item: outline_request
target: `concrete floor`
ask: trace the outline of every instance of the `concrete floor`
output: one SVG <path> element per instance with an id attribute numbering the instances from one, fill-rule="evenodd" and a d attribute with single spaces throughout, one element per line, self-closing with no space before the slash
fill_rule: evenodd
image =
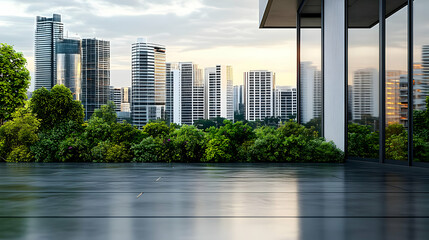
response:
<path id="1" fill-rule="evenodd" d="M 164 239 L 168 240 L 185 239 L 232 239 L 236 240 L 297 239 L 429 239 L 429 171 L 366 163 L 351 163 L 343 165 L 333 164 L 219 164 L 208 165 L 200 164 L 0 164 L 0 239 Z"/>

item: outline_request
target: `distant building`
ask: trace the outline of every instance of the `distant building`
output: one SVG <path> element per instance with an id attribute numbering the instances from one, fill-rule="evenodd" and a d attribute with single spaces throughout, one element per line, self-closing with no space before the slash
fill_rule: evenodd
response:
<path id="1" fill-rule="evenodd" d="M 274 97 L 275 79 L 275 75 L 273 72 L 264 70 L 261 71 L 250 71 L 244 73 L 244 79 L 245 119 L 249 121 L 262 120 L 267 117 L 274 116 Z"/>
<path id="2" fill-rule="evenodd" d="M 95 109 L 99 109 L 103 105 L 107 104 L 110 96 L 109 90 L 110 84 L 110 42 L 96 39 L 83 39 L 82 42 L 82 104 L 84 105 L 85 113 L 85 119 L 89 119 L 92 115 Z"/>
<path id="3" fill-rule="evenodd" d="M 121 90 L 121 100 L 120 111 L 123 112 L 131 112 L 131 100 L 132 92 L 131 87 L 122 87 Z"/>
<path id="4" fill-rule="evenodd" d="M 81 66 L 82 64 L 81 60 L 82 56 L 82 43 L 80 39 L 59 39 L 56 44 L 56 78 L 54 84 L 63 85 L 70 89 L 73 95 L 74 100 L 82 100 L 82 70 Z"/>
<path id="5" fill-rule="evenodd" d="M 166 50 L 164 46 L 156 44 L 149 43 L 144 39 L 138 39 L 136 43 L 132 44 L 132 109 L 132 114 L 133 124 L 138 127 L 141 128 L 151 120 L 161 119 L 165 117 L 166 93 Z"/>
<path id="6" fill-rule="evenodd" d="M 297 89 L 295 88 L 283 86 L 276 86 L 274 94 L 274 115 L 275 117 L 279 117 L 282 121 L 287 121 L 296 117 L 297 113 Z"/>
<path id="7" fill-rule="evenodd" d="M 233 99 L 234 113 L 243 114 L 244 114 L 244 98 L 243 89 L 243 85 L 235 85 L 234 88 Z"/>
<path id="8" fill-rule="evenodd" d="M 56 59 L 56 44 L 58 40 L 63 38 L 63 24 L 61 21 L 61 15 L 57 14 L 53 14 L 52 18 L 43 17 L 37 16 L 36 21 L 35 44 L 35 90 L 44 87 L 49 90 L 55 85 L 56 79 L 56 66 L 57 68 Z"/>
<path id="9" fill-rule="evenodd" d="M 301 94 L 300 98 L 301 104 L 301 108 L 300 112 L 301 116 L 301 122 L 306 123 L 315 118 L 321 117 L 322 109 L 322 90 L 321 71 L 316 68 L 311 62 L 301 62 Z"/>
<path id="10" fill-rule="evenodd" d="M 179 66 L 181 77 L 180 76 L 181 82 L 181 108 L 181 124 L 193 125 L 196 120 L 204 119 L 205 115 L 205 87 L 203 75 L 203 70 L 197 67 L 199 66 L 191 62 L 180 62 Z"/>
<path id="11" fill-rule="evenodd" d="M 386 121 L 388 125 L 396 123 L 400 123 L 400 111 L 401 107 L 400 90 L 400 81 L 401 75 L 406 74 L 406 71 L 394 70 L 387 70 L 386 73 Z"/>
<path id="12" fill-rule="evenodd" d="M 379 98 L 378 94 L 379 90 L 378 77 L 378 70 L 369 68 L 365 69 L 358 70 L 354 72 L 353 83 L 353 110 L 352 114 L 353 116 L 353 120 L 364 120 L 365 117 L 379 117 Z"/>
<path id="13" fill-rule="evenodd" d="M 205 70 L 206 106 L 206 110 L 205 119 L 211 119 L 219 117 L 225 118 L 230 120 L 234 120 L 233 97 L 233 74 L 231 66 L 227 66 L 217 65 L 216 67 L 206 68 Z"/>
<path id="14" fill-rule="evenodd" d="M 181 74 L 178 63 L 166 63 L 166 113 L 165 113 L 167 121 L 171 123 L 181 124 L 181 104 L 182 106 L 181 89 L 182 84 L 181 81 Z"/>
<path id="15" fill-rule="evenodd" d="M 116 110 L 117 112 L 121 111 L 121 105 L 122 101 L 121 96 L 121 88 L 115 88 L 112 86 L 110 86 L 110 96 L 109 101 L 111 101 L 115 104 Z"/>

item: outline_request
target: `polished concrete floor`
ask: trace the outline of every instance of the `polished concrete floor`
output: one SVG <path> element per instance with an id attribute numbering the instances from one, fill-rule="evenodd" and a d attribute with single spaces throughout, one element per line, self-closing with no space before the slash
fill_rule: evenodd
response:
<path id="1" fill-rule="evenodd" d="M 184 239 L 232 239 L 236 240 L 301 239 L 429 239 L 429 170 L 351 162 L 346 164 L 216 164 L 212 165 L 192 164 L 0 164 L 0 239 L 164 239 L 169 240 Z"/>

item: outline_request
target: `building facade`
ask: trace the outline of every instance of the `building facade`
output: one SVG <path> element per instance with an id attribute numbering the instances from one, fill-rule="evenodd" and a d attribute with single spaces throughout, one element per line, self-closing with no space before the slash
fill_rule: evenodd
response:
<path id="1" fill-rule="evenodd" d="M 379 87 L 378 80 L 378 71 L 375 69 L 361 69 L 354 72 L 353 81 L 353 113 L 352 111 L 353 120 L 363 120 L 366 118 L 374 117 L 375 118 L 379 116 L 379 108 L 378 91 Z"/>
<path id="2" fill-rule="evenodd" d="M 321 71 L 316 68 L 311 62 L 302 62 L 300 68 L 301 66 L 301 93 L 300 95 L 301 107 L 300 111 L 302 123 L 306 123 L 310 121 L 315 118 L 320 118 L 322 113 L 322 101 L 321 96 L 322 92 L 321 89 L 322 85 L 321 78 Z"/>
<path id="3" fill-rule="evenodd" d="M 85 111 L 85 119 L 89 119 L 92 115 L 95 109 L 99 109 L 103 105 L 107 104 L 110 97 L 110 42 L 108 41 L 96 39 L 83 39 L 82 42 L 82 101 Z"/>
<path id="4" fill-rule="evenodd" d="M 225 118 L 230 120 L 234 120 L 233 97 L 233 71 L 231 66 L 216 65 L 216 67 L 206 68 L 205 70 L 206 108 L 205 119 L 211 119 L 219 117 Z"/>
<path id="5" fill-rule="evenodd" d="M 166 93 L 166 49 L 164 46 L 156 44 L 148 43 L 146 39 L 138 39 L 136 43 L 132 44 L 132 114 L 133 124 L 139 128 L 142 127 L 150 121 L 165 118 Z"/>
<path id="6" fill-rule="evenodd" d="M 277 86 L 276 87 L 274 93 L 274 115 L 275 117 L 279 117 L 282 121 L 287 121 L 291 119 L 295 119 L 296 118 L 297 110 L 297 90 L 295 87 Z"/>
<path id="7" fill-rule="evenodd" d="M 70 89 L 73 95 L 74 100 L 82 101 L 82 67 L 81 69 L 82 64 L 81 60 L 82 56 L 82 44 L 81 40 L 77 39 L 59 39 L 56 44 L 56 75 L 55 84 L 63 85 Z"/>
<path id="8" fill-rule="evenodd" d="M 244 114 L 244 98 L 243 89 L 243 85 L 235 85 L 234 88 L 233 99 L 234 113 L 240 114 Z"/>
<path id="9" fill-rule="evenodd" d="M 181 80 L 181 74 L 178 63 L 166 63 L 166 118 L 168 122 L 172 123 L 181 124 L 181 112 L 182 112 L 181 108 L 182 104 L 181 89 L 182 85 Z"/>
<path id="10" fill-rule="evenodd" d="M 56 45 L 58 40 L 63 38 L 63 24 L 61 21 L 61 15 L 57 14 L 53 14 L 52 18 L 37 16 L 36 21 L 35 44 L 35 90 L 44 87 L 49 90 L 55 85 L 56 79 L 57 68 L 56 57 L 56 52 L 57 48 Z"/>
<path id="11" fill-rule="evenodd" d="M 203 70 L 197 67 L 199 66 L 191 62 L 180 62 L 179 65 L 181 77 L 181 124 L 193 125 L 196 120 L 204 119 L 205 115 L 205 87 L 203 75 Z"/>
<path id="12" fill-rule="evenodd" d="M 131 112 L 131 100 L 132 92 L 131 87 L 122 87 L 121 90 L 121 102 L 120 109 L 121 107 L 121 112 Z"/>
<path id="13" fill-rule="evenodd" d="M 244 72 L 244 91 L 245 119 L 249 121 L 263 120 L 264 118 L 274 116 L 274 97 L 275 79 L 275 75 L 273 72 L 264 70 L 259 70 L 255 71 Z"/>
<path id="14" fill-rule="evenodd" d="M 121 110 L 121 105 L 122 101 L 121 94 L 121 88 L 115 88 L 112 86 L 110 86 L 110 90 L 109 95 L 110 93 L 109 101 L 111 101 L 115 104 L 115 108 L 116 112 L 122 111 Z"/>

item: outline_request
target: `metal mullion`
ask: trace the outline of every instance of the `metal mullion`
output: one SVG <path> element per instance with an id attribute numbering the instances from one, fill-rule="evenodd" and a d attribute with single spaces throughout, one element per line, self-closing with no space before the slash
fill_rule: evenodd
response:
<path id="1" fill-rule="evenodd" d="M 385 160 L 385 139 L 386 117 L 385 115 L 386 101 L 385 97 L 386 93 L 385 87 L 386 77 L 386 24 L 385 20 L 386 14 L 386 0 L 379 0 L 379 51 L 379 79 L 380 88 L 379 91 L 379 133 L 380 131 L 379 140 L 379 162 L 384 164 Z"/>
<path id="2" fill-rule="evenodd" d="M 414 81 L 413 77 L 413 50 L 414 40 L 413 36 L 414 32 L 413 23 L 413 15 L 414 9 L 413 0 L 408 0 L 408 165 L 412 167 L 414 155 L 413 146 L 413 90 L 414 86 L 413 85 Z"/>
<path id="3" fill-rule="evenodd" d="M 344 30 L 344 62 L 344 80 L 345 78 L 344 87 L 344 122 L 344 133 L 345 137 L 344 144 L 344 150 L 345 156 L 344 154 L 345 160 L 346 160 L 348 156 L 348 0 L 345 0 L 344 19 L 345 23 Z"/>
<path id="4" fill-rule="evenodd" d="M 301 125 L 301 87 L 300 83 L 301 73 L 301 63 L 300 65 L 301 59 L 301 23 L 300 14 L 298 10 L 297 15 L 297 40 L 296 38 L 297 44 L 297 123 Z"/>

